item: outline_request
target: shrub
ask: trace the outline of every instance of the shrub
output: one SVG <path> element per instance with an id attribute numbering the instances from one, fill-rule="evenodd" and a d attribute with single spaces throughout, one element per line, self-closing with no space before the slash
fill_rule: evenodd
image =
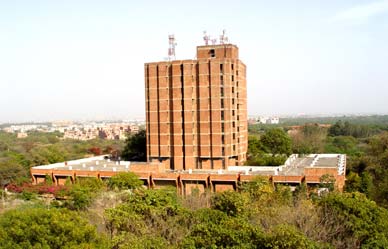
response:
<path id="1" fill-rule="evenodd" d="M 143 181 L 139 179 L 137 175 L 131 172 L 122 172 L 124 173 L 119 173 L 109 179 L 108 185 L 111 189 L 115 189 L 116 188 L 121 190 L 126 189 L 134 189 L 138 188 L 143 185 Z"/>

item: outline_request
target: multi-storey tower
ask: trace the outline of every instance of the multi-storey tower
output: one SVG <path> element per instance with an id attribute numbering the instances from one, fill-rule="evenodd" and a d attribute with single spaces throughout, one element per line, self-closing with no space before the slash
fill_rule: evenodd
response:
<path id="1" fill-rule="evenodd" d="M 163 161 L 168 169 L 177 170 L 200 169 L 224 169 L 232 165 L 242 165 L 246 159 L 247 145 L 247 109 L 246 86 L 246 67 L 239 59 L 237 46 L 230 44 L 222 44 L 214 45 L 197 46 L 197 60 L 179 60 L 150 63 L 145 64 L 146 127 L 147 133 L 147 161 Z"/>

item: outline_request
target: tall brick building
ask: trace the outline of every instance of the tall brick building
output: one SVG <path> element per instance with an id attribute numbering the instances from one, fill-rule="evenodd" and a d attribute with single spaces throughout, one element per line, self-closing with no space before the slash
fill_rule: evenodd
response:
<path id="1" fill-rule="evenodd" d="M 247 115 L 246 82 L 246 67 L 239 59 L 237 46 L 230 44 L 197 46 L 197 60 L 178 60 L 149 63 L 145 63 L 145 81 L 147 140 L 147 161 L 152 162 L 163 162 L 166 169 L 178 170 L 201 169 L 225 169 L 229 166 L 236 165 L 242 165 L 246 159 L 247 143 Z"/>
<path id="2" fill-rule="evenodd" d="M 66 162 L 37 166 L 30 169 L 32 180 L 35 184 L 46 182 L 48 174 L 56 185 L 63 185 L 70 179 L 74 183 L 79 178 L 92 177 L 105 180 L 121 172 L 134 172 L 148 188 L 160 188 L 164 186 L 175 186 L 180 194 L 189 195 L 194 190 L 202 192 L 213 191 L 236 190 L 240 184 L 253 180 L 258 176 L 266 178 L 275 184 L 285 184 L 293 188 L 305 184 L 313 189 L 320 189 L 322 176 L 329 174 L 335 178 L 335 187 L 342 192 L 345 183 L 346 155 L 340 154 L 313 154 L 300 156 L 293 153 L 281 166 L 241 166 L 246 159 L 247 143 L 246 67 L 238 58 L 238 47 L 230 44 L 197 46 L 197 60 L 169 61 L 150 63 L 145 64 L 146 115 L 147 143 L 147 162 L 134 162 L 111 159 L 109 154 Z M 174 45 L 174 36 L 169 36 L 170 45 Z M 169 51 L 169 56 L 174 54 L 174 49 Z M 205 35 L 204 39 L 207 44 L 209 37 Z M 225 37 L 221 40 L 225 43 Z"/>

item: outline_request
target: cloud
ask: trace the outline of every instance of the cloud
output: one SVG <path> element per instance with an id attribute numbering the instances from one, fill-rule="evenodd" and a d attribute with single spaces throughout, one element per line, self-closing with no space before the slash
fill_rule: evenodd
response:
<path id="1" fill-rule="evenodd" d="M 386 13 L 388 13 L 388 0 L 382 0 L 384 1 L 379 1 L 371 3 L 361 5 L 357 5 L 351 8 L 338 13 L 333 17 L 330 20 L 334 22 L 342 21 L 349 22 L 362 23 L 367 22 L 369 18 Z"/>

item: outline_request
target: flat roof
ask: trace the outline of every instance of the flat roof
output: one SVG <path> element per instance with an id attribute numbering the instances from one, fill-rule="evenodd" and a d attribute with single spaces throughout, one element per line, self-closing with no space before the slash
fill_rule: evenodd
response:
<path id="1" fill-rule="evenodd" d="M 187 170 L 167 170 L 162 173 L 174 173 L 197 174 L 235 175 L 236 174 L 255 175 L 272 176 L 270 175 L 293 176 L 300 176 L 304 175 L 305 169 L 323 168 L 328 169 L 337 169 L 338 175 L 345 175 L 346 155 L 340 154 L 320 154 L 300 155 L 292 154 L 287 160 L 284 165 L 278 166 L 230 166 L 226 169 L 214 170 L 203 170 L 199 169 Z M 87 171 L 126 172 L 131 171 L 131 164 L 135 164 L 138 166 L 143 164 L 146 167 L 156 163 L 123 161 L 123 160 L 118 161 L 110 160 L 108 154 L 99 156 L 46 165 L 43 165 L 32 167 L 32 169 L 51 170 Z"/>

